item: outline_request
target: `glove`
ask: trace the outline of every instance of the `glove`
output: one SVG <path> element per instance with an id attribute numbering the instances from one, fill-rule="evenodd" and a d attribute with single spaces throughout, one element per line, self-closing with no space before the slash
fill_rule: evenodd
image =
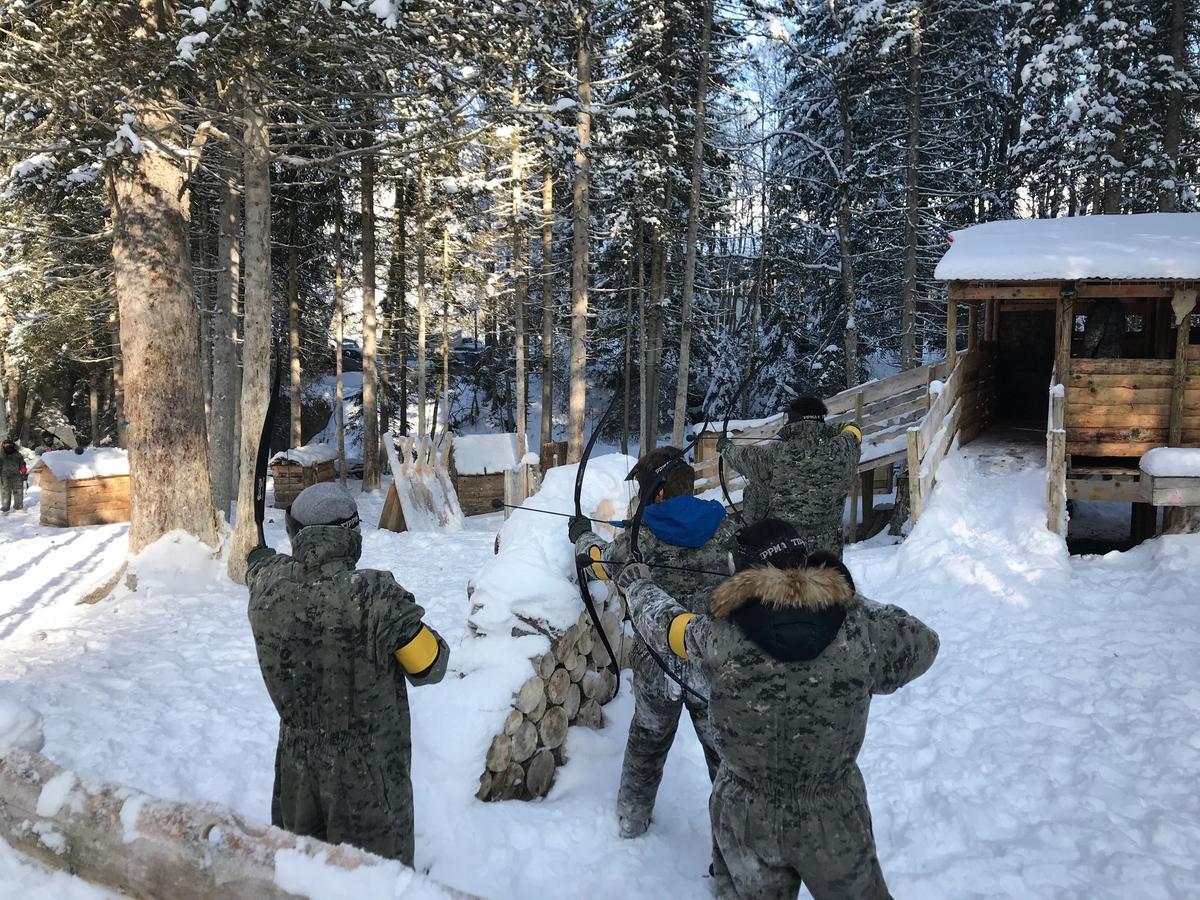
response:
<path id="1" fill-rule="evenodd" d="M 650 569 L 644 564 L 635 562 L 625 565 L 618 575 L 616 581 L 616 585 L 622 596 L 628 596 L 629 591 L 637 581 L 652 580 Z"/>
<path id="2" fill-rule="evenodd" d="M 248 568 L 251 568 L 257 564 L 270 558 L 276 554 L 275 550 L 269 547 L 261 546 L 252 549 L 247 556 Z"/>
<path id="3" fill-rule="evenodd" d="M 569 532 L 569 538 L 573 545 L 578 542 L 581 537 L 591 530 L 591 520 L 582 516 L 572 516 L 569 520 L 568 526 Z"/>
<path id="4" fill-rule="evenodd" d="M 732 446 L 732 441 L 726 434 L 722 434 L 717 440 L 715 446 L 716 451 L 720 454 L 723 454 L 728 448 Z"/>

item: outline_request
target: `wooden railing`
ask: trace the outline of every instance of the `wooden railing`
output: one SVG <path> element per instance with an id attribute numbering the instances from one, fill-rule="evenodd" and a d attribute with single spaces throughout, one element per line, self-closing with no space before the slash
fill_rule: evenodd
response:
<path id="1" fill-rule="evenodd" d="M 1058 382 L 1057 368 L 1055 369 L 1050 382 L 1047 429 L 1047 481 L 1046 485 L 1047 527 L 1056 534 L 1065 536 L 1067 528 L 1067 434 L 1065 426 L 1066 416 L 1066 388 Z"/>

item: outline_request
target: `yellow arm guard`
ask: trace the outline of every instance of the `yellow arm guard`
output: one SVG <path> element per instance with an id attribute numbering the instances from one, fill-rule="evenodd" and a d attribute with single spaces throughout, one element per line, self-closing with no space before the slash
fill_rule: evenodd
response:
<path id="1" fill-rule="evenodd" d="M 676 616 L 671 623 L 668 634 L 668 643 L 670 648 L 675 655 L 683 659 L 688 659 L 685 643 L 685 636 L 688 625 L 695 616 L 690 613 L 684 613 Z"/>
<path id="2" fill-rule="evenodd" d="M 851 424 L 846 424 L 842 430 L 843 433 L 851 433 L 860 444 L 862 441 L 862 431 L 857 425 Z"/>
<path id="3" fill-rule="evenodd" d="M 423 624 L 416 636 L 401 648 L 395 651 L 394 656 L 403 668 L 409 675 L 418 676 L 424 673 L 432 667 L 436 661 L 440 651 L 438 640 L 431 630 Z"/>
<path id="4" fill-rule="evenodd" d="M 600 546 L 594 545 L 589 547 L 588 554 L 592 562 L 591 569 L 596 578 L 602 581 L 609 581 L 610 577 L 609 573 L 603 563 L 602 550 Z"/>

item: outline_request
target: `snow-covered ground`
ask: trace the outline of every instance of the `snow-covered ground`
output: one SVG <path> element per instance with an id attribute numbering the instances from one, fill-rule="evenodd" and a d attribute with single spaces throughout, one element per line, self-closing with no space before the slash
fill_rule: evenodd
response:
<path id="1" fill-rule="evenodd" d="M 1074 558 L 1044 529 L 1043 471 L 1035 469 L 988 475 L 977 470 L 969 454 L 950 456 L 923 519 L 902 545 L 884 536 L 850 549 L 846 559 L 865 594 L 908 607 L 935 627 L 943 638 L 941 656 L 928 675 L 896 695 L 877 699 L 862 759 L 883 867 L 897 898 L 1158 898 L 1194 896 L 1200 880 L 1200 796 L 1193 787 L 1200 764 L 1200 692 L 1193 663 L 1200 655 L 1200 536 L 1164 537 L 1124 554 Z M 260 820 L 268 817 L 276 720 L 260 679 L 244 613 L 245 591 L 227 582 L 206 552 L 186 542 L 157 547 L 142 562 L 138 589 L 89 607 L 73 603 L 122 560 L 124 539 L 121 527 L 53 531 L 35 527 L 36 510 L 0 520 L 0 696 L 32 706 L 43 714 L 47 755 L 63 765 L 122 781 L 161 796 L 219 801 Z M 708 898 L 707 777 L 689 724 L 681 725 L 649 834 L 633 842 L 618 839 L 613 808 L 631 702 L 627 689 L 606 709 L 610 723 L 602 732 L 571 731 L 570 760 L 544 803 L 479 804 L 472 798 L 484 750 L 504 710 L 486 684 L 487 641 L 465 639 L 466 583 L 490 555 L 499 517 L 475 518 L 456 534 L 394 534 L 373 530 L 383 494 L 365 499 L 365 565 L 389 568 L 426 605 L 429 618 L 455 648 L 452 674 L 441 685 L 412 691 L 418 866 L 443 883 L 487 897 Z M 0 896 L 104 897 L 63 875 L 41 875 L 0 844 Z M 281 515 L 267 528 L 271 544 L 285 546 Z"/>

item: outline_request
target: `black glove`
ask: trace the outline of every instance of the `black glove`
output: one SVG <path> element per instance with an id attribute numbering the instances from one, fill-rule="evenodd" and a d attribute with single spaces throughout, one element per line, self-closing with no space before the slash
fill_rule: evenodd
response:
<path id="1" fill-rule="evenodd" d="M 573 545 L 577 541 L 591 530 L 591 520 L 582 516 L 572 516 L 569 520 L 569 538 Z"/>
<path id="2" fill-rule="evenodd" d="M 248 568 L 251 568 L 258 563 L 267 560 L 276 554 L 275 550 L 269 547 L 263 546 L 259 546 L 252 549 L 247 556 Z"/>
<path id="3" fill-rule="evenodd" d="M 641 563 L 634 562 L 624 566 L 616 579 L 616 586 L 622 595 L 627 595 L 629 589 L 637 582 L 643 580 L 651 580 L 652 576 L 649 567 Z"/>

